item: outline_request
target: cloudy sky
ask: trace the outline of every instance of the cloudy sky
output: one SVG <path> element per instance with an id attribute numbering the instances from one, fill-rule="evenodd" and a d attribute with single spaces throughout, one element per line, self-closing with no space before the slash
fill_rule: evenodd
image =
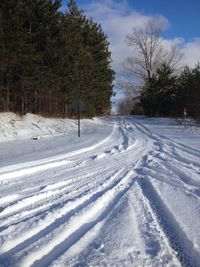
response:
<path id="1" fill-rule="evenodd" d="M 184 65 L 186 64 L 192 67 L 199 61 L 200 63 L 200 17 L 199 13 L 200 9 L 200 0 L 76 0 L 78 6 L 84 10 L 85 14 L 101 24 L 104 31 L 108 36 L 110 43 L 110 49 L 112 53 L 112 57 L 113 61 L 112 66 L 119 75 L 122 68 L 122 62 L 129 56 L 134 53 L 133 48 L 129 48 L 125 42 L 125 38 L 127 34 L 131 33 L 133 27 L 137 25 L 142 25 L 151 18 L 154 18 L 164 23 L 165 29 L 163 36 L 164 41 L 167 46 L 174 43 L 178 44 L 181 48 L 184 54 L 182 61 Z M 63 0 L 63 7 L 66 6 L 66 1 Z"/>

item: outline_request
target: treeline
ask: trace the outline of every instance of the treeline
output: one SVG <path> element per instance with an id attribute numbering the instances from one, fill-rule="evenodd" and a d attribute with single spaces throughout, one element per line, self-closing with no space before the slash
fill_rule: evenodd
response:
<path id="1" fill-rule="evenodd" d="M 196 119 L 200 119 L 200 67 L 199 63 L 195 68 L 190 68 L 186 66 L 179 75 L 176 75 L 173 68 L 168 65 L 164 63 L 157 69 L 155 74 L 150 78 L 146 79 L 145 84 L 142 89 L 140 100 L 141 105 L 145 114 L 151 116 L 183 116 L 184 109 L 188 110 L 187 111 L 187 115 Z"/>
<path id="2" fill-rule="evenodd" d="M 10 111 L 24 114 L 28 112 L 51 116 L 73 116 L 74 112 L 74 102 L 79 98 L 84 104 L 84 116 L 90 117 L 109 113 L 111 108 L 110 99 L 112 95 L 112 84 L 114 77 L 114 73 L 110 66 L 111 60 L 111 55 L 108 48 L 109 44 L 105 35 L 100 25 L 85 16 L 83 11 L 78 8 L 74 0 L 69 1 L 68 8 L 65 12 L 60 12 L 61 0 L 0 0 L 0 111 Z"/>

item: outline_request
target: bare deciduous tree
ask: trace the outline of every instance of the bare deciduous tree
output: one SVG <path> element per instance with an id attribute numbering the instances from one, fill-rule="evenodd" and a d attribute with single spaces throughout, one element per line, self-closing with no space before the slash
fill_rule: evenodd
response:
<path id="1" fill-rule="evenodd" d="M 163 61 L 162 59 L 161 63 L 166 63 L 166 65 L 168 65 L 173 69 L 175 70 L 178 66 L 178 65 L 181 60 L 183 56 L 183 54 L 180 50 L 176 44 L 175 44 L 173 45 L 172 45 L 169 51 L 165 51 L 165 54 L 163 56 Z"/>
<path id="2" fill-rule="evenodd" d="M 137 52 L 137 56 L 129 57 L 126 61 L 124 65 L 125 69 L 134 74 L 143 81 L 152 77 L 152 75 L 156 73 L 156 69 L 162 64 L 165 63 L 170 66 L 174 69 L 180 60 L 182 56 L 179 50 L 176 45 L 173 45 L 170 50 L 164 49 L 161 36 L 163 25 L 157 21 L 152 19 L 142 27 L 134 27 L 131 34 L 127 35 L 126 40 L 128 45 L 134 48 Z"/>

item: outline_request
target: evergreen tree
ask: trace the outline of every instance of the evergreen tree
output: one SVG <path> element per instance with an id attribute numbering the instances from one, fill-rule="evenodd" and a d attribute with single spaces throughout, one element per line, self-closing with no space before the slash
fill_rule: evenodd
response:
<path id="1" fill-rule="evenodd" d="M 107 41 L 107 36 L 102 32 L 101 26 L 89 19 L 84 15 L 83 11 L 78 9 L 75 1 L 70 1 L 68 7 L 69 10 L 66 14 L 65 21 L 66 25 L 71 25 L 71 30 L 68 36 L 68 43 L 69 41 L 73 44 L 67 46 L 70 47 L 68 55 L 68 59 L 70 62 L 70 69 L 68 74 L 68 78 L 70 81 L 72 93 L 71 94 L 71 99 L 81 99 L 85 104 L 85 110 L 84 112 L 86 116 L 92 116 L 108 112 L 111 106 L 110 103 L 110 98 L 112 94 L 112 82 L 114 77 L 114 73 L 110 67 L 110 53 L 108 49 L 109 44 Z"/>
<path id="2" fill-rule="evenodd" d="M 0 56 L 1 60 L 0 65 L 0 98 L 1 110 L 11 110 L 23 114 L 27 112 L 41 113 L 45 115 L 72 115 L 72 108 L 74 100 L 81 99 L 86 105 L 85 116 L 93 116 L 99 114 L 103 114 L 110 110 L 110 98 L 112 94 L 112 83 L 114 74 L 110 67 L 110 54 L 106 35 L 102 31 L 101 26 L 85 16 L 82 10 L 79 10 L 75 1 L 71 0 L 68 5 L 68 10 L 64 13 L 60 13 L 61 0 L 4 0 L 0 2 Z"/>
<path id="3" fill-rule="evenodd" d="M 159 97 L 158 101 L 159 109 L 158 108 L 159 115 L 164 116 L 171 116 L 176 114 L 177 110 L 176 96 L 177 94 L 177 78 L 174 74 L 174 70 L 168 65 L 164 63 L 161 66 L 157 71 L 158 78 L 157 79 L 157 86 L 159 89 L 158 93 Z"/>
<path id="4" fill-rule="evenodd" d="M 173 69 L 168 65 L 164 63 L 156 70 L 156 75 L 153 75 L 152 78 L 147 80 L 144 88 L 143 89 L 141 100 L 145 113 L 149 115 L 170 116 L 175 115 L 177 112 L 177 78 L 173 73 Z"/>
<path id="5" fill-rule="evenodd" d="M 179 105 L 179 109 L 183 114 L 183 108 L 186 107 L 188 112 L 188 115 L 195 118 L 200 118 L 200 66 L 198 63 L 195 68 L 191 69 L 187 66 L 184 69 L 181 74 L 179 78 L 179 88 L 178 95 Z"/>

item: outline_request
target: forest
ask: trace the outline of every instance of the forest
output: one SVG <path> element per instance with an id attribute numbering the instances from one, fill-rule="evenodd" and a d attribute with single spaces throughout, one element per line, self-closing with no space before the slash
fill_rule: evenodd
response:
<path id="1" fill-rule="evenodd" d="M 79 9 L 75 0 L 69 1 L 67 9 L 64 13 L 60 11 L 61 5 L 61 0 L 0 0 L 0 112 L 9 111 L 21 114 L 31 113 L 40 114 L 44 116 L 56 116 L 73 117 L 76 111 L 74 106 L 77 100 L 80 100 L 83 105 L 83 109 L 82 116 L 89 117 L 100 115 L 109 114 L 111 109 L 111 104 L 110 99 L 113 94 L 113 88 L 114 72 L 111 68 L 111 54 L 109 50 L 109 42 L 100 25 L 91 19 L 86 17 L 83 11 Z"/>

